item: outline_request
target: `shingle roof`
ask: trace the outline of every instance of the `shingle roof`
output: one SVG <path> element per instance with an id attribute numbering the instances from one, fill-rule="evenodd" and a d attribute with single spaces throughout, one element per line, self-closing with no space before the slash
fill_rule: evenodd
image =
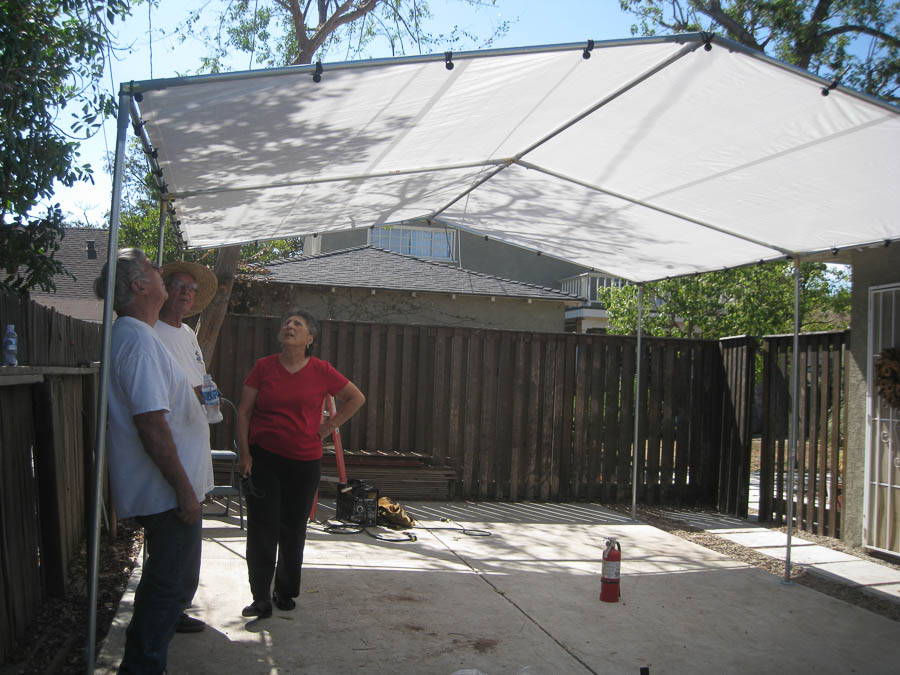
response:
<path id="1" fill-rule="evenodd" d="M 35 299 L 42 297 L 53 297 L 57 299 L 71 298 L 96 300 L 93 290 L 93 282 L 99 275 L 106 261 L 109 235 L 108 230 L 80 228 L 65 228 L 65 234 L 55 256 L 75 278 L 74 280 L 65 274 L 54 275 L 54 282 L 57 288 L 55 293 L 45 293 L 37 289 L 31 292 L 31 297 Z M 89 257 L 89 242 L 93 242 L 94 257 Z"/>
<path id="2" fill-rule="evenodd" d="M 55 308 L 60 313 L 79 319 L 91 321 L 102 321 L 104 302 L 97 299 L 93 291 L 94 280 L 98 277 L 107 258 L 108 240 L 109 234 L 108 230 L 82 228 L 65 228 L 65 234 L 55 256 L 75 278 L 62 274 L 55 275 L 53 279 L 57 290 L 53 293 L 47 293 L 37 289 L 30 291 L 29 296 L 35 301 L 43 305 Z M 93 242 L 92 249 L 95 255 L 89 256 L 90 251 L 89 242 Z"/>
<path id="3" fill-rule="evenodd" d="M 563 301 L 578 301 L 577 296 L 557 290 L 522 282 L 510 280 L 418 258 L 370 246 L 363 246 L 321 254 L 280 260 L 256 267 L 269 273 L 264 277 L 268 282 L 405 291 L 451 293 L 468 295 L 523 298 Z"/>

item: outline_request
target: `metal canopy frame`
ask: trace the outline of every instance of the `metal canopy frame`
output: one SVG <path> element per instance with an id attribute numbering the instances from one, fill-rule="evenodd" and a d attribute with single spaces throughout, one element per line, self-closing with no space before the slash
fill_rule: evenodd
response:
<path id="1" fill-rule="evenodd" d="M 108 358 L 111 346 L 112 300 L 115 283 L 125 146 L 129 116 L 132 118 L 135 133 L 140 139 L 160 192 L 160 263 L 164 221 L 167 216 L 180 237 L 181 232 L 171 200 L 204 193 L 223 194 L 237 190 L 266 190 L 280 187 L 308 186 L 321 183 L 352 179 L 354 176 L 336 176 L 235 187 L 224 186 L 206 190 L 169 190 L 155 151 L 141 120 L 139 104 L 144 93 L 204 83 L 247 81 L 257 78 L 307 73 L 315 75 L 349 69 L 378 69 L 398 64 L 443 61 L 449 71 L 456 62 L 509 55 L 542 54 L 583 49 L 583 57 L 588 60 L 592 52 L 626 45 L 673 43 L 684 45 L 674 54 L 623 85 L 511 157 L 449 166 L 450 169 L 494 168 L 425 218 L 447 220 L 440 217 L 451 205 L 466 198 L 478 186 L 514 166 L 553 176 L 555 179 L 597 191 L 597 187 L 527 161 L 525 157 L 579 121 L 701 47 L 710 51 L 713 43 L 822 85 L 824 95 L 835 90 L 898 115 L 896 107 L 836 84 L 759 53 L 732 41 L 706 33 L 430 55 L 238 72 L 122 83 L 120 90 L 108 251 L 107 299 L 104 308 L 90 559 L 88 643 L 86 648 L 87 670 L 93 672 L 95 658 L 96 612 L 102 484 L 106 459 Z M 799 331 L 799 258 L 822 253 L 824 249 L 794 251 L 748 236 L 736 237 L 772 250 L 768 260 L 793 259 L 795 263 L 795 339 L 794 338 L 792 436 L 790 442 L 792 459 L 797 455 L 797 353 Z M 648 203 L 640 198 L 600 189 L 598 191 L 642 207 L 648 207 L 685 222 L 734 237 L 735 234 L 714 224 Z M 667 278 L 631 280 L 639 283 L 639 322 L 637 339 L 637 373 L 641 382 L 643 283 Z M 636 516 L 639 408 L 635 411 L 633 461 L 632 516 Z M 861 246 L 884 245 L 885 239 L 839 244 L 830 248 L 832 253 Z M 785 580 L 790 580 L 791 501 L 788 514 L 787 559 L 785 564 Z M 409 173 L 423 173 L 448 167 L 419 167 Z M 231 240 L 226 245 L 249 243 L 263 239 Z M 758 262 L 747 260 L 725 267 L 740 267 Z M 395 177 L 403 171 L 385 171 L 383 177 Z M 461 230 L 473 231 L 466 224 L 455 224 Z M 501 238 L 478 232 L 479 235 L 503 241 Z M 900 238 L 900 226 L 891 238 Z"/>

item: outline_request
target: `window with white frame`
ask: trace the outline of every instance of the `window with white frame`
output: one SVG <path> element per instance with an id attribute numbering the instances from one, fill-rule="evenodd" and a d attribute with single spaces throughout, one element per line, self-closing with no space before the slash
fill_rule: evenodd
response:
<path id="1" fill-rule="evenodd" d="M 455 260 L 455 241 L 456 231 L 447 229 L 434 229 L 403 226 L 381 226 L 370 229 L 370 244 L 377 247 L 421 258 L 449 261 Z"/>

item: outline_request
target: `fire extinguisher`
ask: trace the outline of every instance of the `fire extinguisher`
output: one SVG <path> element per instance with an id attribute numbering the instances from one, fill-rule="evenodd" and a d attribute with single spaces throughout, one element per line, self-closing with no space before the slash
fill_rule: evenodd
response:
<path id="1" fill-rule="evenodd" d="M 614 538 L 608 538 L 602 556 L 600 600 L 606 602 L 617 602 L 620 596 L 620 574 L 621 548 L 619 542 Z"/>

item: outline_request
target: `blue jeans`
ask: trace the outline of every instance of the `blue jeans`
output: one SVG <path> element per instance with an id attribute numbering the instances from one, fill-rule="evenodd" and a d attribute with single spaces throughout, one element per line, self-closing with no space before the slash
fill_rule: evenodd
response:
<path id="1" fill-rule="evenodd" d="M 179 520 L 174 509 L 165 512 L 135 518 L 144 527 L 144 544 L 147 557 L 143 565 L 141 579 L 135 594 L 133 615 L 126 632 L 125 654 L 119 668 L 119 673 L 156 675 L 166 670 L 168 646 L 174 634 L 177 620 L 191 600 L 199 582 L 201 546 L 201 521 L 188 525 Z"/>

